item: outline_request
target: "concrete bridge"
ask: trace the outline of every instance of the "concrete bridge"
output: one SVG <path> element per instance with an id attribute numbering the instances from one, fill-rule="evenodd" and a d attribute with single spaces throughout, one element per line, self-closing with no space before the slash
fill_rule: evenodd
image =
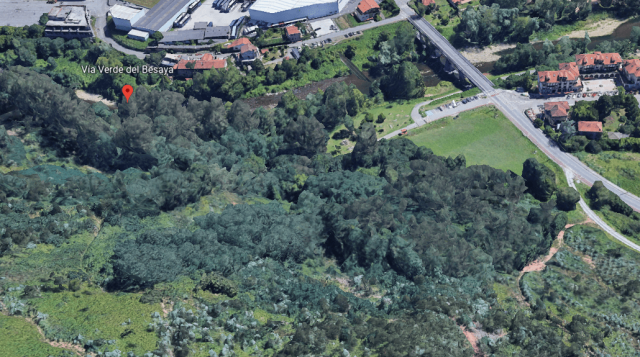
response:
<path id="1" fill-rule="evenodd" d="M 422 35 L 427 37 L 431 43 L 449 62 L 445 64 L 445 68 L 449 71 L 457 70 L 459 74 L 468 79 L 483 92 L 489 94 L 494 93 L 494 84 L 487 78 L 468 60 L 463 56 L 449 43 L 447 39 L 443 36 L 426 20 L 416 15 L 407 17 L 409 21 Z"/>

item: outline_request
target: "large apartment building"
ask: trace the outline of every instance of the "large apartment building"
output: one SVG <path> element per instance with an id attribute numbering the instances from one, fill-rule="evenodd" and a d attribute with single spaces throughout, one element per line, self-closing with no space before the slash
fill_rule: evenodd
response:
<path id="1" fill-rule="evenodd" d="M 538 72 L 538 86 L 540 94 L 553 94 L 577 91 L 581 91 L 582 87 L 579 70 L 575 62 L 571 62 L 569 63 L 564 63 L 560 64 L 560 70 L 556 71 L 546 71 Z"/>
<path id="2" fill-rule="evenodd" d="M 623 61 L 621 57 L 618 53 L 607 53 L 595 52 L 592 54 L 577 54 L 575 62 L 564 63 L 560 64 L 558 71 L 546 71 L 538 72 L 538 86 L 540 94 L 555 94 L 579 91 L 582 91 L 582 79 L 611 78 L 617 76 L 617 71 L 622 70 Z"/>
<path id="3" fill-rule="evenodd" d="M 581 73 L 598 72 L 611 72 L 619 70 L 623 62 L 619 53 L 602 53 L 597 51 L 592 54 L 580 54 L 576 55 L 576 63 Z"/>
<path id="4" fill-rule="evenodd" d="M 622 71 L 621 71 L 624 88 L 628 90 L 635 90 L 640 89 L 640 59 L 633 59 L 629 60 L 624 60 L 622 67 Z"/>

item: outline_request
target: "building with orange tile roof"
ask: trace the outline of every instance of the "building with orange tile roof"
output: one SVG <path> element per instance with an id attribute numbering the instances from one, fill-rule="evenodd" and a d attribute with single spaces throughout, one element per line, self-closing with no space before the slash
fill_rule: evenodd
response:
<path id="1" fill-rule="evenodd" d="M 578 134 L 587 136 L 588 137 L 594 139 L 598 138 L 603 132 L 602 122 L 598 121 L 580 121 L 576 124 L 578 124 Z"/>
<path id="2" fill-rule="evenodd" d="M 566 101 L 562 101 L 558 102 L 544 102 L 544 115 L 548 122 L 552 125 L 554 125 L 560 122 L 567 120 L 570 107 L 569 103 Z"/>
<path id="3" fill-rule="evenodd" d="M 564 63 L 560 64 L 560 70 L 556 71 L 544 71 L 538 72 L 538 86 L 540 94 L 551 94 L 564 93 L 578 91 L 582 90 L 582 84 L 580 78 L 580 73 L 578 68 L 574 62 L 569 63 Z"/>
<path id="4" fill-rule="evenodd" d="M 422 4 L 425 6 L 436 5 L 435 0 L 422 0 Z"/>
<path id="5" fill-rule="evenodd" d="M 577 65 L 580 71 L 584 73 L 586 72 L 611 71 L 615 71 L 620 69 L 623 62 L 619 53 L 602 53 L 597 51 L 592 54 L 578 54 L 575 56 Z"/>
<path id="6" fill-rule="evenodd" d="M 372 19 L 380 12 L 380 8 L 378 4 L 377 4 L 375 0 L 362 0 L 358 6 L 355 14 L 359 21 L 367 21 Z"/>
<path id="7" fill-rule="evenodd" d="M 629 90 L 633 90 L 640 89 L 640 59 L 631 59 L 629 60 L 624 60 L 622 67 L 622 77 L 624 88 Z"/>
<path id="8" fill-rule="evenodd" d="M 240 60 L 244 62 L 249 61 L 253 61 L 261 56 L 258 48 L 252 44 L 248 44 L 241 47 L 239 57 Z"/>
<path id="9" fill-rule="evenodd" d="M 227 67 L 227 61 L 223 59 L 215 59 L 212 54 L 204 54 L 200 59 L 196 60 L 181 60 L 176 64 L 174 66 L 174 76 L 181 78 L 192 78 L 196 72 L 203 72 L 207 70 L 216 69 L 222 69 Z M 189 68 L 192 64 L 194 68 Z"/>
<path id="10" fill-rule="evenodd" d="M 243 38 L 245 37 L 241 38 L 240 38 L 232 42 L 231 44 L 227 45 L 227 48 L 230 48 L 236 50 L 240 50 L 242 46 L 252 44 L 248 38 Z"/>
<path id="11" fill-rule="evenodd" d="M 289 40 L 289 41 L 294 42 L 300 41 L 302 37 L 302 35 L 298 27 L 294 26 L 289 26 L 285 28 L 286 36 Z"/>

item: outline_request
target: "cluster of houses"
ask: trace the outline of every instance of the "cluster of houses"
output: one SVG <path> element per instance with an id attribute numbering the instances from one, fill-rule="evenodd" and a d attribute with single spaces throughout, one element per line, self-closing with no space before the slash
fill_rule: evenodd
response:
<path id="1" fill-rule="evenodd" d="M 545 102 L 543 114 L 548 123 L 553 126 L 557 126 L 562 122 L 567 120 L 569 116 L 570 106 L 567 101 L 560 101 L 558 102 Z M 602 135 L 603 129 L 602 122 L 598 121 L 577 121 L 577 133 L 592 139 L 597 139 Z"/>
<path id="2" fill-rule="evenodd" d="M 595 52 L 592 54 L 577 54 L 575 62 L 561 63 L 558 71 L 542 71 L 538 72 L 538 85 L 539 93 L 544 95 L 557 94 L 563 94 L 573 92 L 580 92 L 583 88 L 583 80 L 606 78 L 616 78 L 619 76 L 623 83 L 624 88 L 628 90 L 640 89 L 640 60 L 636 59 L 628 60 L 623 60 L 619 53 L 607 53 Z"/>
<path id="3" fill-rule="evenodd" d="M 162 64 L 166 66 L 172 66 L 174 70 L 174 76 L 177 78 L 193 78 L 194 74 L 198 72 L 202 72 L 213 69 L 223 69 L 227 67 L 228 63 L 227 59 L 217 57 L 210 53 L 197 53 L 192 55 L 184 54 L 167 54 L 163 60 Z M 246 38 L 240 38 L 227 45 L 227 49 L 236 51 L 235 57 L 238 62 L 243 63 L 252 62 L 261 57 L 262 52 Z"/>

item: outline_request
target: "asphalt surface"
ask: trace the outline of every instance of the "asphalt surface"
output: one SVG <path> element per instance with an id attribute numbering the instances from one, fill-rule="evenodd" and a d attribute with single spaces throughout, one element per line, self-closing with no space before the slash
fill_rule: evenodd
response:
<path id="1" fill-rule="evenodd" d="M 335 43 L 342 39 L 346 39 L 345 35 L 359 31 L 369 30 L 370 29 L 381 26 L 386 25 L 405 20 L 407 15 L 401 12 L 401 13 L 394 17 L 377 22 L 373 22 L 355 27 L 343 30 L 338 31 L 311 39 L 303 41 L 292 43 L 287 46 L 292 47 L 298 47 L 304 44 L 311 45 L 309 44 L 320 42 L 328 39 L 336 40 L 332 42 Z"/>
<path id="2" fill-rule="evenodd" d="M 607 224 L 596 214 L 590 208 L 582 198 L 580 198 L 579 205 L 587 215 L 590 218 L 607 233 L 614 237 L 617 240 L 628 247 L 637 251 L 640 252 L 640 246 L 632 242 L 628 239 L 616 231 Z M 576 189 L 575 185 L 573 172 L 569 170 L 565 169 L 564 172 L 570 187 Z"/>
<path id="3" fill-rule="evenodd" d="M 566 100 L 573 106 L 575 99 L 556 98 L 542 99 L 530 99 L 512 91 L 500 90 L 492 91 L 493 94 L 466 104 L 462 104 L 457 107 L 442 111 L 434 110 L 432 115 L 423 118 L 419 113 L 419 108 L 431 101 L 424 102 L 415 106 L 411 114 L 414 123 L 404 128 L 410 130 L 434 121 L 485 105 L 494 105 L 530 140 L 551 159 L 559 165 L 564 171 L 570 186 L 575 188 L 574 178 L 590 186 L 597 181 L 602 181 L 605 187 L 618 196 L 636 211 L 640 211 L 640 198 L 619 187 L 595 172 L 574 156 L 561 150 L 554 141 L 547 137 L 541 130 L 534 127 L 532 122 L 524 113 L 526 109 L 535 107 L 547 101 L 559 101 Z M 625 245 L 640 252 L 640 246 L 632 242 L 609 226 L 581 199 L 580 205 L 586 214 L 607 233 Z M 389 139 L 400 134 L 402 128 L 383 137 Z M 588 98 L 581 98 L 578 100 L 597 100 L 597 96 Z"/>
<path id="4" fill-rule="evenodd" d="M 602 181 L 605 187 L 606 187 L 618 196 L 635 210 L 640 212 L 640 198 L 624 190 L 595 172 L 574 156 L 561 150 L 554 141 L 549 138 L 540 130 L 535 128 L 524 112 L 523 105 L 517 101 L 517 97 L 512 93 L 504 91 L 492 96 L 493 102 L 523 133 L 527 137 L 553 160 L 564 169 L 568 169 L 572 171 L 576 178 L 591 186 L 595 181 Z"/>
<path id="5" fill-rule="evenodd" d="M 413 9 L 409 7 L 406 0 L 396 0 L 397 5 L 401 8 L 401 12 L 416 28 L 430 39 L 432 43 L 436 45 L 443 53 L 447 58 L 460 71 L 473 83 L 485 93 L 492 93 L 494 84 L 480 72 L 474 65 L 449 43 L 447 39 L 437 31 L 434 26 L 424 19 L 418 16 Z"/>

